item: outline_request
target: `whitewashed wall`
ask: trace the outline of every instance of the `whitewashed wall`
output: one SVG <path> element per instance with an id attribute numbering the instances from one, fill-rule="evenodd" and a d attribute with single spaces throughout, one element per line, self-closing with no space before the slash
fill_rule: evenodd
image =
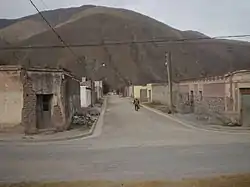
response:
<path id="1" fill-rule="evenodd" d="M 91 90 L 86 87 L 88 86 L 81 86 L 80 92 L 81 102 L 81 107 L 84 108 L 89 107 L 91 104 Z"/>

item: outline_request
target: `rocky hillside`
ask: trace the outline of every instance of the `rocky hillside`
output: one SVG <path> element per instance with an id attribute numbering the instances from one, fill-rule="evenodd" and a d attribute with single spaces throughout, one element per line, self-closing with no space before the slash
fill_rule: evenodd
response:
<path id="1" fill-rule="evenodd" d="M 29 16 L 25 17 L 15 20 L 12 20 L 0 19 L 0 38 L 4 39 L 5 41 L 13 43 L 14 42 L 18 42 L 26 39 L 32 36 L 43 32 L 49 30 L 49 28 L 39 14 Z M 94 7 L 95 6 L 90 5 L 89 6 L 85 6 L 81 7 L 64 9 L 59 9 L 51 11 L 47 11 L 43 12 L 44 17 L 46 18 L 53 27 L 57 26 L 59 24 L 63 23 L 68 20 L 75 14 L 86 9 Z"/>
<path id="2" fill-rule="evenodd" d="M 84 6 L 79 8 L 67 9 L 63 11 L 57 10 L 45 12 L 53 15 L 50 19 L 57 31 L 68 44 L 80 44 L 99 43 L 100 45 L 95 47 L 91 47 L 73 48 L 74 52 L 81 60 L 77 59 L 68 49 L 47 49 L 5 52 L 0 54 L 0 58 L 4 63 L 13 64 L 22 64 L 32 66 L 44 66 L 50 67 L 61 66 L 69 69 L 80 76 L 87 76 L 99 79 L 105 79 L 114 87 L 130 83 L 141 84 L 152 82 L 166 81 L 166 69 L 164 66 L 165 51 L 171 51 L 173 59 L 173 70 L 175 80 L 197 77 L 221 74 L 237 69 L 245 69 L 250 68 L 250 44 L 246 42 L 242 42 L 225 40 L 203 40 L 194 42 L 182 43 L 157 43 L 153 42 L 141 44 L 132 43 L 125 45 L 105 46 L 101 45 L 105 41 L 135 41 L 165 39 L 172 39 L 195 38 L 206 37 L 202 34 L 194 31 L 181 31 L 168 26 L 151 18 L 129 10 L 109 8 L 105 7 Z M 40 27 L 43 23 L 39 21 L 39 18 L 34 19 L 35 15 L 4 28 L 12 30 L 13 34 L 8 41 L 13 43 L 15 29 L 9 29 L 25 20 L 25 23 L 35 21 L 31 25 L 34 34 L 18 32 L 19 35 L 15 45 L 60 45 L 59 41 L 51 31 Z M 102 62 L 106 64 L 106 67 L 101 67 Z M 20 25 L 19 29 L 24 29 L 25 26 Z"/>
<path id="3" fill-rule="evenodd" d="M 16 21 L 16 20 L 2 19 L 0 19 L 0 29 L 1 29 L 15 23 Z"/>

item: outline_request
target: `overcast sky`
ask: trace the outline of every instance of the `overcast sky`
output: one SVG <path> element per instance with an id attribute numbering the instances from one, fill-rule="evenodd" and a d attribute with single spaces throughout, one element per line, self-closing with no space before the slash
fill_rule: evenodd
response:
<path id="1" fill-rule="evenodd" d="M 250 34 L 250 0 L 34 0 L 34 1 L 40 10 L 50 9 L 54 9 L 64 7 L 80 6 L 86 4 L 100 5 L 124 8 L 134 10 L 147 15 L 178 29 L 183 30 L 194 30 L 199 31 L 211 36 L 230 35 Z M 29 2 L 29 0 L 0 0 L 0 18 L 16 18 L 36 13 L 34 9 Z"/>

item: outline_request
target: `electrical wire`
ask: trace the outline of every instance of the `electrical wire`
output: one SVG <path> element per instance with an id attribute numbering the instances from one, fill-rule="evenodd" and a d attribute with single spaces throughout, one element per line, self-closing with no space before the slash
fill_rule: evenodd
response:
<path id="1" fill-rule="evenodd" d="M 66 48 L 64 47 L 70 48 L 68 47 L 74 48 L 89 47 L 108 46 L 124 45 L 137 44 L 157 43 L 160 44 L 160 43 L 167 44 L 175 44 L 173 43 L 179 44 L 192 43 L 192 42 L 196 43 L 202 41 L 206 41 L 219 40 L 233 38 L 243 38 L 250 37 L 250 34 L 246 34 L 244 35 L 231 35 L 225 36 L 207 37 L 193 38 L 173 39 L 165 39 L 151 40 L 131 41 L 103 41 L 99 43 L 95 43 L 75 44 L 67 44 L 62 40 L 60 36 L 58 36 L 63 45 L 44 45 L 24 46 L 6 46 L 0 47 L 0 50 L 18 50 L 37 49 L 41 49 L 60 48 Z M 245 42 L 243 41 L 238 41 L 241 42 Z M 228 40 L 231 41 L 233 40 Z"/>

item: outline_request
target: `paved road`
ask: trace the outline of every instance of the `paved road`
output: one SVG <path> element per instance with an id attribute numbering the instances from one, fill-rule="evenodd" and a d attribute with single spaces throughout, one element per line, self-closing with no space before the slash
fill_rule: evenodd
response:
<path id="1" fill-rule="evenodd" d="M 250 135 L 228 134 L 212 132 L 190 129 L 159 115 L 142 108 L 139 112 L 133 111 L 133 108 L 127 99 L 122 99 L 114 96 L 109 98 L 107 110 L 104 117 L 104 121 L 101 134 L 99 135 L 101 125 L 97 129 L 98 131 L 93 138 L 69 141 L 31 144 L 25 143 L 20 144 L 0 143 L 0 181 L 42 181 L 106 179 L 111 180 L 138 180 L 171 179 L 179 179 L 185 177 L 202 177 L 223 174 L 250 173 Z"/>

